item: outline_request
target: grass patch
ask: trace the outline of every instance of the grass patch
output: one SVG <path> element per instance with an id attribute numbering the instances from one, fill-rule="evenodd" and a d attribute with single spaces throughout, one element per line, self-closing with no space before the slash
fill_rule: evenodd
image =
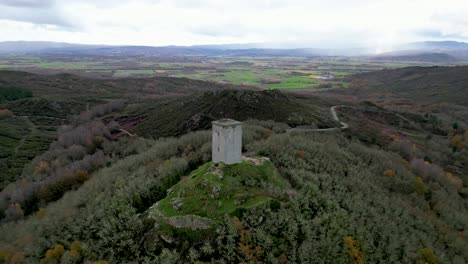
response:
<path id="1" fill-rule="evenodd" d="M 336 71 L 338 72 L 334 72 L 333 74 L 337 77 L 343 77 L 348 76 L 353 74 L 349 72 Z"/>
<path id="2" fill-rule="evenodd" d="M 128 76 L 136 74 L 144 74 L 151 75 L 157 73 L 153 70 L 116 70 L 113 75 L 114 76 L 122 77 L 123 76 Z"/>
<path id="3" fill-rule="evenodd" d="M 259 79 L 254 72 L 250 71 L 230 71 L 232 72 L 228 72 L 224 73 L 224 79 L 232 83 L 237 84 L 258 85 L 259 83 Z"/>
<path id="4" fill-rule="evenodd" d="M 352 83 L 346 82 L 340 82 L 340 83 L 343 87 L 348 88 L 351 84 Z"/>
<path id="5" fill-rule="evenodd" d="M 231 214 L 240 209 L 249 209 L 260 205 L 265 204 L 279 196 L 287 189 L 288 185 L 286 181 L 280 176 L 273 164 L 269 161 L 264 161 L 258 165 L 245 161 L 239 164 L 227 165 L 220 163 L 216 164 L 212 162 L 206 163 L 168 190 L 168 196 L 159 202 L 155 209 L 154 215 L 158 215 L 166 217 L 193 215 L 214 219 L 219 219 L 225 214 Z"/>

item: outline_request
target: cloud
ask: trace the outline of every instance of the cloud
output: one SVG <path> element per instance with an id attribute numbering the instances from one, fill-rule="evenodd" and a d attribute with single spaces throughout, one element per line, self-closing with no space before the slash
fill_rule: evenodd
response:
<path id="1" fill-rule="evenodd" d="M 468 40 L 468 3 L 464 0 L 446 0 L 442 2 L 435 0 L 382 0 L 378 1 L 364 0 L 330 0 L 326 1 L 308 0 L 238 0 L 234 1 L 220 0 L 145 0 L 133 1 L 97 0 L 68 0 L 64 1 L 40 0 L 0 1 L 0 20 L 9 21 L 8 28 L 0 28 L 0 40 L 28 39 L 33 40 L 53 40 L 86 43 L 150 45 L 180 45 L 263 42 L 274 43 L 287 43 L 291 46 L 342 47 L 373 46 L 383 51 L 401 43 L 421 40 L 425 38 L 449 38 L 456 37 L 460 40 Z"/>
<path id="2" fill-rule="evenodd" d="M 41 8 L 48 7 L 52 6 L 55 1 L 51 0 L 0 0 L 0 5 L 15 7 L 37 8 Z"/>
<path id="3" fill-rule="evenodd" d="M 13 21 L 26 22 L 37 25 L 44 26 L 54 26 L 49 29 L 73 29 L 75 26 L 63 16 L 60 9 L 55 5 L 55 1 L 49 0 L 4 0 L 0 2 L 0 19 Z"/>
<path id="4" fill-rule="evenodd" d="M 440 30 L 428 29 L 425 29 L 421 30 L 417 30 L 414 35 L 420 36 L 424 39 L 431 40 L 442 40 L 446 39 L 457 40 L 463 40 L 467 38 L 467 36 L 465 35 L 454 33 L 450 33 L 444 32 Z"/>

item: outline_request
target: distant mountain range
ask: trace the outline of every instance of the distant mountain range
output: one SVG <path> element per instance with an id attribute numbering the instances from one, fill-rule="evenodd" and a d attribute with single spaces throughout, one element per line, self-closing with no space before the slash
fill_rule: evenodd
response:
<path id="1" fill-rule="evenodd" d="M 0 42 L 0 54 L 10 53 L 10 54 L 33 53 L 37 52 L 60 51 L 66 52 L 70 51 L 87 50 L 106 47 L 110 47 L 112 46 L 98 45 L 94 45 L 76 44 L 60 42 L 34 41 L 6 41 L 4 42 Z"/>
<path id="2" fill-rule="evenodd" d="M 367 48 L 333 49 L 307 48 L 296 48 L 292 49 L 280 48 L 270 48 L 275 45 L 259 44 L 238 44 L 216 45 L 180 46 L 163 46 L 159 47 L 147 46 L 121 46 L 99 45 L 89 45 L 54 42 L 32 41 L 7 41 L 5 42 L 0 42 L 0 54 L 57 54 L 80 55 L 105 56 L 181 56 L 185 55 L 204 56 L 301 56 L 309 57 L 320 56 L 356 56 L 367 57 L 372 60 L 407 61 L 411 61 L 445 63 L 453 63 L 463 61 L 468 61 L 468 43 L 451 41 L 437 41 L 418 42 L 401 45 L 395 50 L 391 52 L 377 55 L 372 55 L 371 49 Z"/>

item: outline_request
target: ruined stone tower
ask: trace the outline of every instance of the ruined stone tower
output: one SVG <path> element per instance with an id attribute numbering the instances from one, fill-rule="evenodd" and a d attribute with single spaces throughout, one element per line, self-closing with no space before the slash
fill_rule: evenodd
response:
<path id="1" fill-rule="evenodd" d="M 212 122 L 212 158 L 213 162 L 223 162 L 227 164 L 235 164 L 241 162 L 242 140 L 242 130 L 241 123 L 235 120 L 229 119 L 220 119 Z"/>

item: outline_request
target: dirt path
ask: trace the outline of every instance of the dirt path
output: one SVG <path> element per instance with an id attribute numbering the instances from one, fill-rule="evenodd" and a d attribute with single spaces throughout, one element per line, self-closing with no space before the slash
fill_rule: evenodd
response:
<path id="1" fill-rule="evenodd" d="M 363 109 L 357 107 L 345 105 L 335 105 L 330 108 L 330 112 L 333 119 L 341 124 L 341 127 L 337 128 L 337 127 L 319 129 L 299 128 L 293 128 L 286 131 L 289 132 L 297 131 L 306 132 L 327 132 L 344 130 L 349 128 L 349 125 L 339 120 L 338 115 L 336 111 L 337 108 L 343 107 L 352 108 L 360 110 L 362 110 Z M 372 111 L 377 112 L 388 113 L 393 114 L 405 121 L 406 121 L 410 123 L 412 122 L 406 118 L 398 113 L 397 113 L 390 111 L 386 111 L 368 110 L 367 108 L 367 111 Z M 410 136 L 421 137 L 425 137 L 425 135 L 417 134 L 403 131 L 399 131 L 400 133 L 405 134 Z"/>
<path id="2" fill-rule="evenodd" d="M 132 137 L 135 135 L 126 130 L 122 128 L 121 128 L 119 129 L 118 130 L 123 133 L 128 135 L 128 136 Z"/>
<path id="3" fill-rule="evenodd" d="M 341 124 L 341 127 L 321 128 L 322 129 L 316 128 L 318 129 L 306 128 L 293 128 L 288 130 L 287 132 L 293 132 L 297 131 L 304 132 L 327 132 L 344 130 L 349 128 L 349 125 L 346 123 L 340 121 L 336 112 L 336 108 L 339 107 L 344 107 L 340 105 L 335 105 L 337 106 L 333 106 L 330 108 L 330 112 L 333 119 Z"/>

